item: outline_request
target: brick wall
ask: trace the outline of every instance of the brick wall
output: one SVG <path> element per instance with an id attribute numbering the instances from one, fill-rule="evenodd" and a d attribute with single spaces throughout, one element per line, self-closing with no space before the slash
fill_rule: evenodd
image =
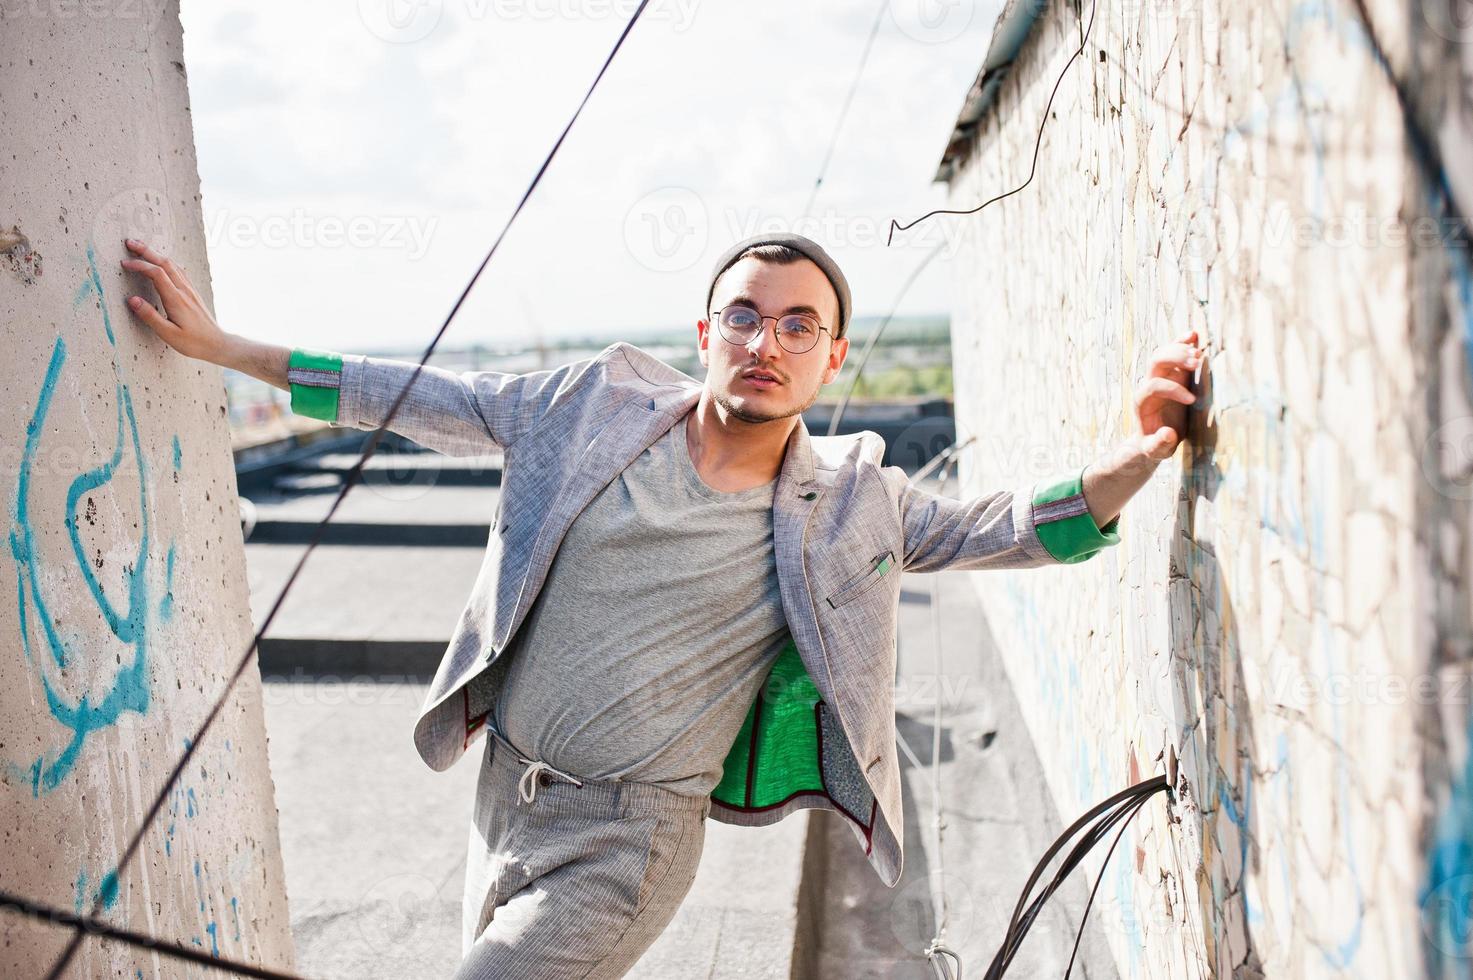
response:
<path id="1" fill-rule="evenodd" d="M 1179 751 L 1183 789 L 1173 806 L 1160 797 L 1142 811 L 1111 862 L 1095 906 L 1124 977 L 1469 976 L 1466 944 L 1473 887 L 1473 765 L 1469 760 L 1468 464 L 1473 455 L 1467 371 L 1473 297 L 1466 244 L 1449 218 L 1455 158 L 1467 178 L 1468 37 L 1417 5 L 1372 4 L 1372 33 L 1350 2 L 1100 4 L 1092 38 L 1058 91 L 1031 187 L 973 216 L 932 218 L 964 224 L 953 332 L 958 435 L 979 438 L 962 467 L 967 492 L 1024 482 L 1091 461 L 1136 431 L 1132 397 L 1153 348 L 1195 328 L 1212 354 L 1190 441 L 1124 510 L 1121 544 L 1081 566 L 974 575 L 1064 820 L 1160 768 L 1163 748 Z M 1042 15 L 950 182 L 950 208 L 970 207 L 1025 180 L 1045 103 L 1091 9 L 1054 3 Z M 1416 132 L 1432 133 L 1426 147 L 1411 138 L 1393 79 L 1404 79 Z"/>

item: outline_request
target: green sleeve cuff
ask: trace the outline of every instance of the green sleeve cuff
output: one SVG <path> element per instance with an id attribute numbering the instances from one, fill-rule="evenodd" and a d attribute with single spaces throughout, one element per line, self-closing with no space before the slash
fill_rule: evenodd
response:
<path id="1" fill-rule="evenodd" d="M 1035 527 L 1039 540 L 1050 555 L 1060 563 L 1077 563 L 1088 559 L 1106 547 L 1119 543 L 1119 514 L 1102 527 L 1098 527 L 1089 512 L 1083 495 L 1082 484 L 1083 468 L 1076 473 L 1049 483 L 1040 483 L 1035 489 L 1032 501 Z"/>
<path id="2" fill-rule="evenodd" d="M 288 377 L 290 392 L 290 406 L 293 413 L 334 423 L 338 422 L 340 383 L 343 357 L 336 353 L 305 348 L 293 348 L 289 356 Z"/>

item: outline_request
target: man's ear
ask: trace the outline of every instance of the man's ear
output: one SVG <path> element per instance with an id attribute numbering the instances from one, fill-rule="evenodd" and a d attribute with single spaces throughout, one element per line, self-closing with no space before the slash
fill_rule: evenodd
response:
<path id="1" fill-rule="evenodd" d="M 709 368 L 708 359 L 708 351 L 710 323 L 704 319 L 697 319 L 697 342 L 698 356 L 702 367 Z"/>
<path id="2" fill-rule="evenodd" d="M 833 382 L 838 376 L 842 368 L 849 346 L 849 340 L 847 336 L 833 342 L 831 345 L 823 383 L 828 384 Z"/>

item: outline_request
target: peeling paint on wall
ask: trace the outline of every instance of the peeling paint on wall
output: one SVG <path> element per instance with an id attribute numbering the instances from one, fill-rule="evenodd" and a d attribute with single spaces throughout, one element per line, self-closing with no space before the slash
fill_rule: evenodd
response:
<path id="1" fill-rule="evenodd" d="M 29 285 L 34 283 L 43 273 L 42 256 L 33 250 L 28 239 L 17 226 L 12 225 L 10 231 L 0 230 L 0 262 L 23 283 Z"/>

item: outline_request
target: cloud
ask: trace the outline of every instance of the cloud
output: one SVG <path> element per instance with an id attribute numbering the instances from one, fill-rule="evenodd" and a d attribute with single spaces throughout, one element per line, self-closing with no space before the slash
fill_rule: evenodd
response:
<path id="1" fill-rule="evenodd" d="M 417 41 L 392 44 L 366 25 L 356 4 L 226 3 L 185 5 L 186 52 L 206 214 L 281 216 L 296 208 L 321 216 L 410 215 L 432 230 L 422 255 L 384 242 L 351 248 L 313 245 L 270 248 L 211 242 L 219 313 L 246 332 L 320 346 L 420 344 L 427 340 L 522 193 L 625 24 L 614 0 L 459 0 L 441 5 L 432 29 Z M 534 319 L 553 334 L 608 327 L 694 322 L 709 261 L 753 220 L 792 225 L 801 215 L 877 8 L 835 0 L 815 5 L 737 4 L 670 0 L 650 4 L 451 333 L 464 339 L 493 336 Z M 939 205 L 942 191 L 929 183 L 958 109 L 986 49 L 995 6 L 985 17 L 980 9 L 958 36 L 931 43 L 915 38 L 914 12 L 901 8 L 883 24 L 815 209 L 828 220 L 836 259 L 866 278 L 856 295 L 882 312 L 920 254 L 914 249 L 887 250 L 864 237 L 894 217 L 908 219 Z M 707 219 L 706 241 L 687 268 L 662 272 L 631 251 L 625 230 L 631 210 L 663 188 L 685 188 L 697 196 Z M 918 283 L 905 310 L 944 310 L 946 277 L 939 264 Z M 267 310 L 300 311 L 291 323 Z"/>

